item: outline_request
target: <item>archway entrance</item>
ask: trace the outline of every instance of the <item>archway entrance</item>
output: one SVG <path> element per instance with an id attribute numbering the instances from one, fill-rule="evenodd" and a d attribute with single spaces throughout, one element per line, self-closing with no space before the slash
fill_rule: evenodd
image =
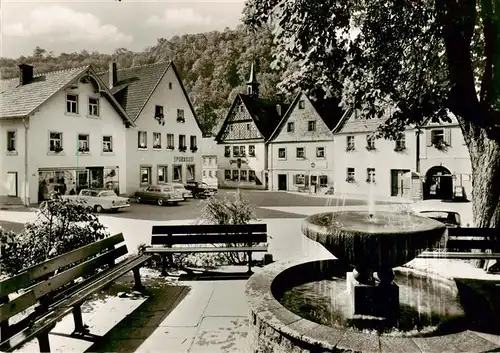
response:
<path id="1" fill-rule="evenodd" d="M 425 188 L 425 199 L 452 199 L 453 193 L 453 177 L 451 173 L 447 168 L 440 166 L 434 166 L 427 171 L 426 175 Z"/>

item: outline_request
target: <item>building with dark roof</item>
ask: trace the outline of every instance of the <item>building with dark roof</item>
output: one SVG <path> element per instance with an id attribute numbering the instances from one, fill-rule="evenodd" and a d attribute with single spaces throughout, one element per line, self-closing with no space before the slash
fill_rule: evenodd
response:
<path id="1" fill-rule="evenodd" d="M 135 124 L 91 66 L 77 68 L 40 74 L 35 74 L 33 66 L 22 64 L 19 67 L 19 75 L 18 79 L 0 80 L 0 132 L 1 138 L 0 153 L 1 157 L 0 168 L 0 194 L 19 198 L 26 204 L 36 203 L 45 199 L 53 190 L 64 194 L 76 193 L 83 187 L 107 187 L 120 193 L 124 192 L 126 185 L 126 164 L 125 135 Z"/>
<path id="2" fill-rule="evenodd" d="M 332 187 L 334 183 L 334 136 L 333 131 L 343 114 L 336 99 L 319 95 L 313 99 L 309 99 L 303 92 L 297 94 L 289 108 L 267 141 L 269 157 L 269 189 L 273 190 L 294 191 L 310 190 L 314 192 L 320 192 Z"/>
<path id="3" fill-rule="evenodd" d="M 244 188 L 267 189 L 268 183 L 268 170 L 267 141 L 281 119 L 283 113 L 286 108 L 282 103 L 276 102 L 259 97 L 259 84 L 256 78 L 256 74 L 253 63 L 247 85 L 247 94 L 238 94 L 235 98 L 221 127 L 215 138 L 218 146 L 218 177 L 220 186 Z"/>
<path id="4" fill-rule="evenodd" d="M 134 122 L 136 128 L 127 133 L 127 193 L 132 194 L 139 188 L 148 186 L 173 182 L 178 183 L 184 183 L 191 180 L 201 180 L 202 166 L 201 150 L 202 136 L 202 131 L 193 107 L 177 70 L 173 62 L 121 69 L 117 68 L 116 63 L 111 63 L 109 70 L 101 75 L 116 99 Z"/>

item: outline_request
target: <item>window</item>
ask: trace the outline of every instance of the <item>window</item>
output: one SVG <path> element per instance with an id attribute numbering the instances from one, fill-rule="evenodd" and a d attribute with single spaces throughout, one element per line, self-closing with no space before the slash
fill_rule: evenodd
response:
<path id="1" fill-rule="evenodd" d="M 240 146 L 240 155 L 241 157 L 245 157 L 246 155 L 246 150 L 245 146 Z"/>
<path id="2" fill-rule="evenodd" d="M 157 176 L 158 178 L 158 183 L 166 183 L 167 181 L 167 173 L 168 169 L 167 166 L 158 166 Z"/>
<path id="3" fill-rule="evenodd" d="M 89 152 L 89 135 L 87 134 L 79 134 L 78 137 L 78 152 L 83 153 Z"/>
<path id="4" fill-rule="evenodd" d="M 66 97 L 66 111 L 67 113 L 78 114 L 78 95 L 71 94 L 67 94 Z"/>
<path id="5" fill-rule="evenodd" d="M 239 170 L 232 170 L 232 180 L 234 181 L 238 181 L 239 179 Z"/>
<path id="6" fill-rule="evenodd" d="M 308 121 L 308 130 L 309 132 L 317 130 L 316 129 L 316 121 Z"/>
<path id="7" fill-rule="evenodd" d="M 355 180 L 355 168 L 350 167 L 348 168 L 347 169 L 347 174 L 346 181 L 349 182 L 354 182 Z"/>
<path id="8" fill-rule="evenodd" d="M 138 148 L 145 149 L 147 148 L 147 132 L 145 131 L 138 131 Z"/>
<path id="9" fill-rule="evenodd" d="M 184 110 L 182 109 L 177 109 L 177 121 L 180 122 L 185 122 L 184 114 Z"/>
<path id="10" fill-rule="evenodd" d="M 106 135 L 108 136 L 103 136 L 102 140 L 103 144 L 102 149 L 103 152 L 113 152 L 113 149 L 112 136 Z"/>
<path id="11" fill-rule="evenodd" d="M 155 117 L 163 117 L 163 106 L 159 105 L 155 105 Z"/>
<path id="12" fill-rule="evenodd" d="M 179 150 L 181 151 L 185 151 L 187 149 L 186 142 L 186 136 L 184 135 L 179 135 Z"/>
<path id="13" fill-rule="evenodd" d="M 322 187 L 327 187 L 328 181 L 328 176 L 326 175 L 320 175 L 319 178 L 319 186 Z"/>
<path id="14" fill-rule="evenodd" d="M 284 148 L 278 148 L 278 158 L 281 159 L 286 159 L 286 149 Z"/>
<path id="15" fill-rule="evenodd" d="M 248 173 L 248 181 L 251 182 L 255 182 L 256 180 L 255 171 L 253 170 L 249 170 Z"/>
<path id="16" fill-rule="evenodd" d="M 298 105 L 299 107 L 299 109 L 304 109 L 305 107 L 305 102 L 304 100 L 300 100 Z"/>
<path id="17" fill-rule="evenodd" d="M 325 147 L 317 147 L 316 150 L 316 157 L 319 158 L 325 158 Z"/>
<path id="18" fill-rule="evenodd" d="M 16 150 L 16 131 L 7 131 L 7 151 L 10 152 L 15 152 Z"/>
<path id="19" fill-rule="evenodd" d="M 243 181 L 247 181 L 247 170 L 241 170 L 240 176 L 240 180 Z"/>
<path id="20" fill-rule="evenodd" d="M 374 183 L 375 181 L 375 168 L 367 168 L 367 178 L 366 182 L 369 183 Z"/>
<path id="21" fill-rule="evenodd" d="M 305 154 L 304 147 L 297 147 L 296 150 L 296 158 L 302 159 L 305 158 Z"/>
<path id="22" fill-rule="evenodd" d="M 174 165 L 173 168 L 173 181 L 182 181 L 182 165 Z"/>
<path id="23" fill-rule="evenodd" d="M 187 180 L 195 180 L 195 165 L 187 165 Z"/>
<path id="24" fill-rule="evenodd" d="M 367 135 L 366 139 L 367 141 L 367 147 L 366 145 L 367 150 L 375 150 L 375 136 L 371 135 Z"/>
<path id="25" fill-rule="evenodd" d="M 174 135 L 172 134 L 167 134 L 167 149 L 169 149 L 173 150 L 174 148 Z"/>
<path id="26" fill-rule="evenodd" d="M 242 112 L 244 112 L 245 108 L 244 110 L 244 105 L 242 105 L 239 107 L 239 111 Z"/>
<path id="27" fill-rule="evenodd" d="M 168 82 L 170 83 L 168 85 L 170 90 L 172 90 L 172 82 Z"/>
<path id="28" fill-rule="evenodd" d="M 209 176 L 210 178 L 214 175 L 212 175 L 212 170 L 209 170 Z"/>
<path id="29" fill-rule="evenodd" d="M 354 136 L 347 136 L 347 142 L 346 151 L 353 151 L 355 148 L 355 143 Z"/>
<path id="30" fill-rule="evenodd" d="M 49 135 L 49 151 L 54 152 L 60 152 L 63 150 L 62 139 L 62 133 L 58 132 L 51 132 Z"/>
<path id="31" fill-rule="evenodd" d="M 247 131 L 250 131 L 251 127 L 251 124 L 249 123 L 247 123 L 246 126 Z"/>
<path id="32" fill-rule="evenodd" d="M 153 148 L 156 149 L 161 149 L 161 133 L 158 132 L 154 132 L 153 135 Z"/>
<path id="33" fill-rule="evenodd" d="M 255 157 L 255 145 L 249 145 L 249 156 L 251 157 Z"/>
<path id="34" fill-rule="evenodd" d="M 204 177 L 208 176 L 206 174 L 206 170 L 203 170 L 203 177 Z"/>
<path id="35" fill-rule="evenodd" d="M 287 125 L 287 132 L 294 132 L 294 122 L 288 122 Z"/>
<path id="36" fill-rule="evenodd" d="M 233 131 L 233 125 L 231 125 L 233 124 L 229 125 L 229 131 Z"/>
<path id="37" fill-rule="evenodd" d="M 89 97 L 88 106 L 88 114 L 89 116 L 98 117 L 99 115 L 99 99 L 97 98 Z"/>
<path id="38" fill-rule="evenodd" d="M 239 157 L 239 146 L 233 146 L 233 157 Z"/>
<path id="39" fill-rule="evenodd" d="M 226 157 L 230 157 L 231 153 L 231 147 L 229 146 L 225 146 L 225 150 L 224 155 Z"/>
<path id="40" fill-rule="evenodd" d="M 198 149 L 197 144 L 197 139 L 195 135 L 191 135 L 190 138 L 190 147 L 191 151 L 196 151 Z"/>
<path id="41" fill-rule="evenodd" d="M 298 185 L 304 185 L 305 183 L 305 175 L 303 174 L 296 174 L 294 177 L 295 184 Z"/>
<path id="42" fill-rule="evenodd" d="M 225 172 L 225 180 L 230 180 L 231 178 L 231 170 L 227 170 L 223 171 Z"/>
<path id="43" fill-rule="evenodd" d="M 150 185 L 151 183 L 151 167 L 147 166 L 141 166 L 140 169 L 140 184 L 145 185 Z"/>
<path id="44" fill-rule="evenodd" d="M 406 149 L 405 136 L 404 134 L 400 134 L 395 141 L 395 151 L 402 151 Z"/>
<path id="45" fill-rule="evenodd" d="M 434 144 L 438 144 L 444 141 L 444 129 L 434 129 L 432 130 L 431 131 L 431 143 Z"/>

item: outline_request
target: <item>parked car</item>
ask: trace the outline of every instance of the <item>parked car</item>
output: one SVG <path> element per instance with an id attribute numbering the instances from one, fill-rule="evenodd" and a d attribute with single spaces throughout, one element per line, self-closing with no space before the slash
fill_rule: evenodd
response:
<path id="1" fill-rule="evenodd" d="M 417 215 L 433 219 L 443 223 L 449 228 L 457 228 L 461 227 L 461 218 L 459 213 L 454 211 L 444 210 L 422 210 L 417 213 Z"/>
<path id="2" fill-rule="evenodd" d="M 188 198 L 193 198 L 193 196 L 192 192 L 186 189 L 183 184 L 179 183 L 168 183 L 168 185 L 172 186 L 174 190 L 175 190 L 181 193 L 184 201 Z"/>
<path id="3" fill-rule="evenodd" d="M 193 195 L 194 198 L 204 198 L 212 196 L 216 194 L 218 189 L 212 188 L 205 182 L 192 181 L 188 181 L 185 186 L 186 189 L 191 191 Z"/>
<path id="4" fill-rule="evenodd" d="M 184 200 L 182 193 L 177 190 L 175 190 L 173 186 L 169 185 L 162 185 L 158 186 L 150 186 L 146 188 L 141 189 L 134 193 L 135 199 L 138 204 L 143 202 L 147 203 L 151 202 L 155 203 L 160 206 L 162 206 L 165 204 L 176 204 L 179 202 Z"/>
<path id="5" fill-rule="evenodd" d="M 95 210 L 95 211 L 99 213 L 105 210 L 117 211 L 123 208 L 130 207 L 130 200 L 127 198 L 118 196 L 113 190 L 103 189 L 81 189 L 78 195 L 66 195 L 60 196 L 65 199 L 76 200 L 80 200 L 84 201 Z"/>

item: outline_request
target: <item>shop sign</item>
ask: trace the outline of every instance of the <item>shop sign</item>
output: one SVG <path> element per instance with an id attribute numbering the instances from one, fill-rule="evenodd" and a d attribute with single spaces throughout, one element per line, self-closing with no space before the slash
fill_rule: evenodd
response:
<path id="1" fill-rule="evenodd" d="M 174 163 L 180 163 L 184 162 L 186 163 L 190 163 L 194 162 L 194 157 L 175 156 L 174 156 Z"/>

